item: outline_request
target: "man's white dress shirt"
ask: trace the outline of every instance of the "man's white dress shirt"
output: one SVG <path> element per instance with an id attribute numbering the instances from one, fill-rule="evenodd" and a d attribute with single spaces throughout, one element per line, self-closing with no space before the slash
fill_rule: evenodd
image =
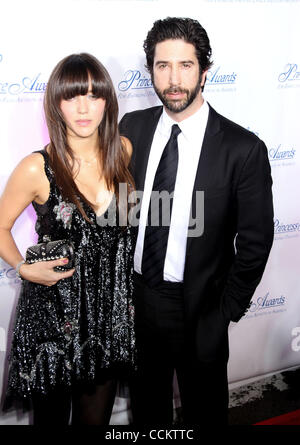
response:
<path id="1" fill-rule="evenodd" d="M 178 123 L 171 119 L 164 109 L 157 126 L 154 136 L 150 152 L 146 174 L 143 197 L 141 208 L 138 234 L 134 260 L 134 267 L 136 272 L 141 273 L 142 256 L 145 230 L 147 221 L 150 198 L 155 174 L 164 148 L 170 137 L 172 125 L 176 124 L 180 127 L 181 132 L 178 136 L 178 167 L 175 186 L 170 227 L 164 267 L 164 280 L 175 282 L 182 282 L 185 264 L 186 246 L 189 223 L 193 189 L 209 112 L 208 104 L 205 100 L 201 107 L 196 113 L 184 120 Z"/>

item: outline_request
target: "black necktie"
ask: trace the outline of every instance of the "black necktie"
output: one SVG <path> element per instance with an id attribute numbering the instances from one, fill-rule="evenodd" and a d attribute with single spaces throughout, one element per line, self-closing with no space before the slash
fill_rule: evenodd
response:
<path id="1" fill-rule="evenodd" d="M 147 283 L 150 287 L 154 287 L 160 283 L 163 279 L 163 271 L 167 246 L 173 198 L 169 198 L 174 191 L 178 164 L 178 150 L 177 137 L 181 131 L 177 124 L 173 124 L 171 135 L 163 151 L 154 179 L 150 203 L 149 205 L 147 226 L 145 232 L 144 244 L 142 262 L 142 274 Z"/>

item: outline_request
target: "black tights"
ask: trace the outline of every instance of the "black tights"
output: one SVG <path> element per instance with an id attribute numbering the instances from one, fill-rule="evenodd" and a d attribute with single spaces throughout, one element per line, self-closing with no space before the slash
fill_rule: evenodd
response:
<path id="1" fill-rule="evenodd" d="M 33 403 L 33 424 L 37 426 L 64 425 L 108 425 L 110 420 L 111 414 L 113 407 L 116 389 L 116 380 L 108 380 L 103 384 L 87 386 L 85 385 L 76 386 L 72 391 L 67 393 L 60 389 L 56 389 L 46 396 L 42 395 L 34 395 L 32 399 Z M 70 415 L 72 411 L 71 422 Z"/>

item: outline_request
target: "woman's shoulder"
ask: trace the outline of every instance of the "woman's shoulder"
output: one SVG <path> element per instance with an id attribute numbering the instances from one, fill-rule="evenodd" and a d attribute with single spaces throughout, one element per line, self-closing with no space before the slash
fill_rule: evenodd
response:
<path id="1" fill-rule="evenodd" d="M 39 171 L 42 166 L 43 168 L 44 163 L 44 159 L 43 155 L 39 152 L 33 152 L 26 156 L 20 161 L 19 165 L 20 167 L 28 170 L 29 171 L 34 172 Z"/>
<path id="2" fill-rule="evenodd" d="M 29 154 L 22 159 L 18 164 L 15 169 L 15 173 L 23 175 L 27 178 L 30 178 L 35 181 L 40 178 L 43 178 L 45 174 L 44 165 L 44 158 L 41 152 L 34 152 Z"/>
<path id="3" fill-rule="evenodd" d="M 18 196 L 17 201 L 21 211 L 31 202 L 41 195 L 41 189 L 46 196 L 49 185 L 47 182 L 47 178 L 44 171 L 43 158 L 41 154 L 35 153 L 31 153 L 20 160 L 20 161 L 14 169 L 8 179 L 5 192 L 8 196 Z"/>

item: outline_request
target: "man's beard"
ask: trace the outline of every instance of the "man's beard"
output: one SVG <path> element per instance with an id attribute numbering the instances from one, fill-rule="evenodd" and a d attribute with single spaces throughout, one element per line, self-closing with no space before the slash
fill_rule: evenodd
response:
<path id="1" fill-rule="evenodd" d="M 177 113 L 184 111 L 194 100 L 198 94 L 201 88 L 201 77 L 194 89 L 183 89 L 179 87 L 171 87 L 162 91 L 158 89 L 155 85 L 154 80 L 152 81 L 154 89 L 159 98 L 163 104 L 168 110 L 172 112 Z M 182 93 L 186 94 L 186 98 L 178 100 L 168 100 L 166 95 L 170 93 Z"/>

